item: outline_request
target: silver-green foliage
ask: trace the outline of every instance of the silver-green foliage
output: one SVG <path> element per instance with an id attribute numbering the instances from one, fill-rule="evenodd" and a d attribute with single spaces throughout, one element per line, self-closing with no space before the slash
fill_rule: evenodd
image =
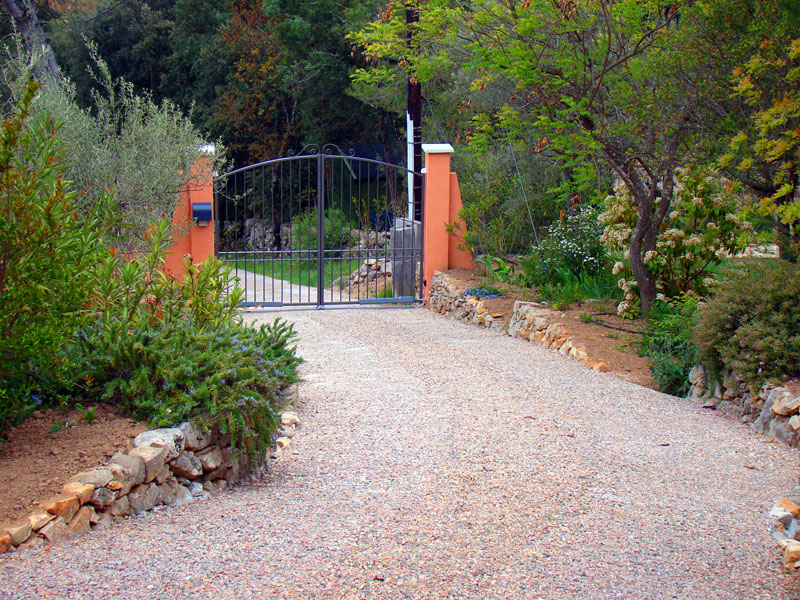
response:
<path id="1" fill-rule="evenodd" d="M 44 85 L 31 107 L 32 114 L 52 117 L 60 126 L 59 132 L 67 165 L 67 178 L 73 181 L 78 192 L 79 206 L 86 214 L 112 189 L 124 216 L 125 226 L 120 244 L 132 250 L 141 247 L 142 236 L 148 227 L 173 213 L 178 192 L 188 181 L 192 168 L 207 143 L 195 130 L 190 120 L 172 102 L 166 101 L 157 106 L 149 96 L 135 93 L 132 84 L 122 79 L 113 79 L 107 66 L 90 44 L 90 52 L 94 64 L 88 67 L 97 85 L 92 94 L 92 107 L 85 108 L 78 105 L 74 85 L 66 79 Z M 12 46 L 5 49 L 9 58 L 0 69 L 9 102 L 2 109 L 3 116 L 7 116 L 31 79 L 36 57 L 26 56 L 20 45 L 12 40 Z"/>

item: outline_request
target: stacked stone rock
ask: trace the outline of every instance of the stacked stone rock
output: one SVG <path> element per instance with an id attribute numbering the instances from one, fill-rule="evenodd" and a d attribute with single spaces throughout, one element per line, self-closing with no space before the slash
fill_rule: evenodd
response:
<path id="1" fill-rule="evenodd" d="M 690 372 L 689 379 L 691 387 L 687 398 L 703 402 L 704 408 L 714 408 L 727 405 L 739 413 L 743 422 L 751 422 L 756 430 L 771 439 L 798 448 L 800 434 L 800 395 L 796 395 L 786 387 L 772 383 L 767 383 L 757 390 L 753 389 L 732 370 L 726 369 L 718 380 L 713 380 L 710 373 L 702 366 L 696 366 Z"/>
<path id="2" fill-rule="evenodd" d="M 431 283 L 430 309 L 449 318 L 461 320 L 477 325 L 502 331 L 503 325 L 501 313 L 490 313 L 483 300 L 472 296 L 465 296 L 462 290 L 455 287 L 444 273 L 436 272 Z"/>
<path id="3" fill-rule="evenodd" d="M 391 286 L 392 268 L 392 261 L 388 259 L 373 259 L 365 259 L 360 268 L 344 279 L 343 283 L 334 282 L 331 287 L 334 291 L 340 288 L 344 290 L 349 290 L 354 293 L 360 288 L 365 291 L 369 286 L 374 291 L 381 290 L 387 287 Z"/>
<path id="4" fill-rule="evenodd" d="M 605 363 L 588 357 L 586 350 L 577 343 L 563 324 L 557 321 L 561 317 L 560 313 L 545 308 L 533 302 L 516 301 L 506 334 L 514 337 L 527 340 L 579 361 L 600 372 L 606 372 L 610 370 Z M 474 297 L 464 295 L 463 291 L 455 286 L 445 273 L 435 272 L 431 285 L 430 309 L 451 318 L 498 330 L 503 330 L 502 314 L 492 314 L 485 306 L 485 302 Z"/>
<path id="5" fill-rule="evenodd" d="M 126 454 L 116 453 L 107 465 L 81 472 L 72 477 L 59 494 L 41 503 L 40 508 L 15 524 L 0 525 L 0 553 L 44 542 L 61 542 L 95 529 L 104 529 L 118 519 L 148 511 L 157 506 L 177 506 L 210 494 L 240 480 L 244 474 L 249 474 L 246 458 L 232 450 L 227 436 L 204 431 L 196 425 L 186 422 L 174 428 L 155 429 L 143 432 L 134 438 L 134 447 Z M 296 413 L 284 412 L 281 419 L 282 429 L 270 456 L 275 458 L 286 448 L 299 423 Z"/>
<path id="6" fill-rule="evenodd" d="M 778 502 L 769 513 L 769 517 L 772 523 L 772 535 L 779 543 L 783 551 L 783 558 L 784 566 L 787 571 L 793 571 L 800 568 L 800 523 L 798 519 L 800 515 L 800 486 L 794 488 L 794 493 Z"/>

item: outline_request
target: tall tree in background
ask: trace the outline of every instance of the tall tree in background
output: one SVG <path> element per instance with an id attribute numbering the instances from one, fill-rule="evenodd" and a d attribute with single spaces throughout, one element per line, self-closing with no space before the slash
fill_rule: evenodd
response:
<path id="1" fill-rule="evenodd" d="M 299 102 L 293 89 L 288 89 L 281 70 L 283 50 L 274 36 L 275 22 L 264 14 L 259 0 L 239 0 L 234 6 L 231 19 L 221 32 L 226 50 L 233 58 L 233 67 L 227 84 L 218 99 L 214 118 L 226 131 L 226 144 L 242 159 L 257 161 L 282 155 L 296 138 L 299 118 L 297 107 Z"/>
<path id="2" fill-rule="evenodd" d="M 60 80 L 62 76 L 51 46 L 38 19 L 35 6 L 33 0 L 2 0 L 2 6 L 12 19 L 27 55 L 38 59 L 34 67 L 34 76 L 42 83 Z"/>
<path id="3" fill-rule="evenodd" d="M 306 143 L 321 143 L 330 142 L 346 145 L 375 140 L 373 134 L 378 124 L 373 110 L 349 94 L 350 74 L 356 63 L 351 54 L 351 46 L 346 37 L 350 29 L 366 19 L 363 3 L 356 0 L 317 0 L 313 2 L 299 2 L 291 0 L 263 0 L 264 12 L 273 24 L 273 34 L 282 51 L 280 74 L 281 85 L 296 101 L 302 141 Z"/>

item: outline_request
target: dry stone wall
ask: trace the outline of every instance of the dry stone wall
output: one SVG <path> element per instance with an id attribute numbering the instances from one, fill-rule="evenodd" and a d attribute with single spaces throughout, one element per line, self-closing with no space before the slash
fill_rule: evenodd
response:
<path id="1" fill-rule="evenodd" d="M 760 389 L 753 389 L 731 369 L 725 370 L 720 378 L 716 379 L 702 366 L 696 366 L 691 371 L 689 377 L 691 387 L 687 398 L 702 402 L 705 408 L 728 408 L 739 414 L 743 422 L 752 424 L 755 430 L 771 439 L 797 448 L 800 440 L 800 395 L 796 395 L 787 387 L 770 383 L 764 384 Z"/>
<path id="2" fill-rule="evenodd" d="M 186 422 L 176 427 L 145 431 L 134 438 L 133 447 L 127 454 L 118 453 L 105 465 L 77 473 L 63 487 L 61 493 L 40 503 L 40 508 L 21 520 L 11 524 L 0 525 L 0 554 L 38 544 L 61 542 L 90 531 L 108 528 L 114 521 L 150 510 L 158 506 L 178 506 L 209 495 L 244 478 L 260 475 L 261 463 L 253 471 L 249 470 L 246 457 L 232 449 L 228 437 L 217 432 L 208 432 L 193 424 Z M 281 416 L 281 432 L 267 455 L 275 459 L 287 448 L 300 422 L 295 412 L 283 412 Z M 296 387 L 292 393 L 296 399 Z"/>
<path id="3" fill-rule="evenodd" d="M 492 314 L 486 306 L 484 301 L 474 297 L 465 295 L 464 291 L 456 286 L 446 273 L 436 272 L 431 283 L 430 309 L 451 318 L 504 332 L 512 337 L 527 340 L 579 361 L 600 372 L 606 372 L 610 370 L 604 362 L 595 360 L 588 356 L 586 350 L 572 337 L 564 324 L 559 321 L 561 314 L 533 302 L 516 301 L 507 330 L 504 325 L 500 314 Z"/>

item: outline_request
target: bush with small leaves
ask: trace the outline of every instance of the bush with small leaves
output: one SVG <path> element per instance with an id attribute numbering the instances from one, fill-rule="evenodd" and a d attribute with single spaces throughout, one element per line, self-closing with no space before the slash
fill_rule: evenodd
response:
<path id="1" fill-rule="evenodd" d="M 800 266 L 777 259 L 755 259 L 737 264 L 726 269 L 720 282 L 712 287 L 713 296 L 699 310 L 695 335 L 700 362 L 717 374 L 726 368 L 731 368 L 753 387 L 758 387 L 768 381 L 780 382 L 800 376 L 800 318 L 797 311 L 800 306 Z"/>
<path id="2" fill-rule="evenodd" d="M 650 369 L 661 392 L 683 397 L 689 389 L 689 372 L 697 362 L 697 349 L 693 340 L 693 331 L 699 299 L 690 293 L 667 300 L 655 302 L 648 315 L 646 325 L 642 332 L 642 338 L 638 344 L 639 353 L 648 357 Z"/>

